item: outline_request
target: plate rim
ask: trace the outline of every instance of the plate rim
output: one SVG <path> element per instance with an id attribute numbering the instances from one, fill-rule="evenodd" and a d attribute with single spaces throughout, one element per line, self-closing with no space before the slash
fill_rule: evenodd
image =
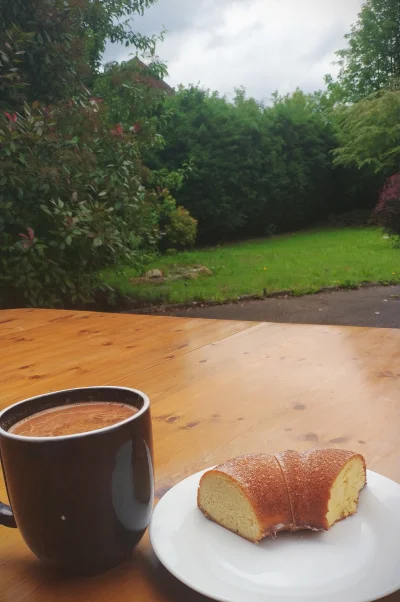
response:
<path id="1" fill-rule="evenodd" d="M 153 529 L 153 518 L 159 505 L 174 492 L 177 487 L 188 480 L 198 476 L 200 478 L 206 472 L 215 468 L 217 464 L 209 468 L 203 469 L 188 476 L 176 483 L 158 502 L 153 511 L 149 527 L 149 537 L 152 548 L 156 556 L 165 569 L 175 578 L 193 591 L 194 591 L 216 602 L 232 602 L 232 600 L 224 596 L 220 596 L 210 595 L 211 594 L 198 586 L 194 586 L 164 561 L 156 551 L 156 545 L 154 544 Z M 380 598 L 373 597 L 371 598 L 358 598 L 352 602 L 377 602 L 377 600 L 381 599 L 400 591 L 400 580 L 399 582 L 399 586 L 394 589 L 390 588 L 381 594 L 379 594 Z M 368 475 L 375 475 L 388 481 L 394 484 L 400 488 L 400 483 L 391 479 L 380 473 L 367 469 L 367 484 L 368 482 Z"/>

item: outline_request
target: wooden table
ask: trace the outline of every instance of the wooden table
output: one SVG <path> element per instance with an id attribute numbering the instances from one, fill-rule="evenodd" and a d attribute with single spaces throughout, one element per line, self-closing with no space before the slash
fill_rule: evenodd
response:
<path id="1" fill-rule="evenodd" d="M 303 450 L 318 446 L 339 446 L 363 453 L 370 468 L 400 483 L 400 330 L 220 321 L 46 310 L 12 310 L 0 312 L 0 408 L 32 395 L 68 387 L 111 384 L 139 388 L 151 397 L 153 418 L 157 500 L 178 481 L 197 471 L 241 453 L 261 451 L 272 452 L 289 448 Z M 5 602 L 134 602 L 204 602 L 206 598 L 196 594 L 170 576 L 157 560 L 146 536 L 131 558 L 117 569 L 93 578 L 81 579 L 67 578 L 44 566 L 31 554 L 17 531 L 0 527 L 0 601 Z M 0 479 L 0 500 L 6 501 L 4 481 Z M 399 592 L 385 599 L 389 602 L 400 602 Z"/>

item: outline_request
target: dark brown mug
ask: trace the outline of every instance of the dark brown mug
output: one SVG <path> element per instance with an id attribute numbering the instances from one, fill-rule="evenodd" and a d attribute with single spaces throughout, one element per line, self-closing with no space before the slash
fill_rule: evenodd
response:
<path id="1" fill-rule="evenodd" d="M 0 502 L 0 524 L 9 527 L 18 527 L 26 543 L 35 555 L 45 562 L 77 574 L 92 574 L 111 568 L 124 559 L 140 541 L 150 521 L 154 497 L 152 433 L 149 400 L 145 394 L 132 389 L 117 387 L 90 387 L 55 392 L 28 399 L 5 409 L 0 414 L 0 452 L 6 487 L 11 507 Z M 124 421 L 102 429 L 74 435 L 51 437 L 26 437 L 7 432 L 15 423 L 40 411 L 69 404 L 93 401 L 117 402 L 134 406 L 139 411 Z"/>

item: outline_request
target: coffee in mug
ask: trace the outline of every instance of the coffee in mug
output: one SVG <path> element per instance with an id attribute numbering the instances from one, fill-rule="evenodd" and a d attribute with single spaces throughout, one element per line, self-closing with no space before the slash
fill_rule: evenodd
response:
<path id="1" fill-rule="evenodd" d="M 0 414 L 0 454 L 10 506 L 0 502 L 0 525 L 18 528 L 30 549 L 44 562 L 77 574 L 89 574 L 101 572 L 116 565 L 124 559 L 140 541 L 150 522 L 154 497 L 154 484 L 152 434 L 149 400 L 145 394 L 132 389 L 117 387 L 89 387 L 46 394 L 23 401 L 3 410 Z"/>
<path id="2" fill-rule="evenodd" d="M 86 402 L 66 405 L 48 409 L 34 414 L 18 422 L 9 429 L 9 432 L 15 434 L 22 436 L 39 437 L 52 437 L 78 434 L 100 429 L 119 423 L 139 412 L 135 407 L 124 404 L 119 404 L 115 402 Z"/>

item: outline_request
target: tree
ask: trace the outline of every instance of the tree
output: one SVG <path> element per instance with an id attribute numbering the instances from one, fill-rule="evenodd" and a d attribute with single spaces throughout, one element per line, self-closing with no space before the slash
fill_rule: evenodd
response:
<path id="1" fill-rule="evenodd" d="M 340 71 L 338 78 L 338 83 L 340 87 L 340 96 L 343 101 L 352 103 L 360 100 L 374 92 L 386 87 L 400 76 L 400 0 L 366 0 L 362 7 L 358 17 L 358 21 L 353 25 L 350 33 L 345 36 L 348 41 L 348 47 L 338 52 Z M 338 95 L 337 84 L 331 80 L 327 84 L 337 97 Z"/>
<path id="2" fill-rule="evenodd" d="M 146 65 L 136 57 L 130 60 L 120 63 L 109 63 L 105 65 L 102 73 L 97 74 L 93 89 L 94 93 L 102 98 L 110 108 L 109 115 L 112 123 L 121 122 L 133 124 L 138 121 L 142 121 L 142 128 L 144 120 L 149 126 L 151 122 L 154 127 L 165 111 L 163 100 L 166 95 L 173 93 L 172 89 L 162 80 L 167 74 L 166 66 L 155 57 L 151 63 Z"/>
<path id="3" fill-rule="evenodd" d="M 270 121 L 271 132 L 277 142 L 275 152 L 274 161 L 270 168 L 274 176 L 270 183 L 273 201 L 270 211 L 274 211 L 273 222 L 282 230 L 307 226 L 327 217 L 332 209 L 335 198 L 332 191 L 334 175 L 330 153 L 336 144 L 334 132 L 331 124 L 312 96 L 304 93 L 298 89 L 294 93 L 281 97 L 275 94 L 273 106 L 265 111 Z"/>
<path id="4" fill-rule="evenodd" d="M 144 36 L 133 29 L 134 17 L 142 14 L 145 9 L 158 0 L 0 0 L 0 85 L 2 106 L 8 108 L 18 102 L 37 100 L 50 103 L 82 91 L 82 84 L 90 87 L 99 68 L 106 41 L 124 43 L 138 52 L 154 56 L 157 37 Z M 25 87 L 21 96 L 21 84 Z"/>
<path id="5" fill-rule="evenodd" d="M 36 100 L 47 102 L 56 102 L 64 97 L 71 96 L 82 90 L 81 85 L 83 78 L 88 76 L 90 70 L 84 56 L 84 31 L 77 3 L 54 0 L 50 3 L 45 0 L 16 0 L 12 2 L 0 0 L 0 75 L 1 97 L 0 102 L 1 108 L 19 110 L 25 101 L 32 102 Z"/>
<path id="6" fill-rule="evenodd" d="M 0 0 L 0 243 L 0 306 L 26 303 L 31 305 L 50 306 L 92 301 L 100 281 L 99 274 L 103 268 L 126 261 L 140 269 L 162 238 L 183 246 L 194 241 L 197 223 L 175 203 L 168 193 L 166 181 L 180 182 L 183 174 L 152 173 L 144 164 L 142 155 L 161 143 L 151 114 L 146 75 L 137 73 L 134 80 L 119 84 L 128 93 L 122 98 L 128 110 L 124 112 L 117 94 L 104 94 L 115 108 L 87 89 L 86 84 L 95 80 L 97 66 L 106 39 L 135 44 L 136 49 L 154 56 L 154 40 L 133 32 L 123 16 L 132 11 L 138 14 L 156 0 Z M 160 67 L 154 59 L 150 68 L 154 82 Z"/>
<path id="7" fill-rule="evenodd" d="M 334 152 L 336 164 L 347 166 L 354 165 L 360 169 L 366 166 L 375 172 L 386 176 L 391 175 L 397 171 L 400 164 L 400 91 L 390 90 L 375 93 L 367 98 L 349 107 L 342 109 L 339 114 L 339 147 Z"/>
<path id="8" fill-rule="evenodd" d="M 136 18 L 142 16 L 147 8 L 158 2 L 158 0 L 79 0 L 82 7 L 81 15 L 86 31 L 86 43 L 87 57 L 92 69 L 97 70 L 100 66 L 107 39 L 113 43 L 122 43 L 127 47 L 132 46 L 138 51 L 153 57 L 155 53 L 157 41 L 162 38 L 162 34 L 158 36 L 146 36 L 137 31 L 133 26 Z M 74 4 L 77 0 L 71 0 Z"/>

